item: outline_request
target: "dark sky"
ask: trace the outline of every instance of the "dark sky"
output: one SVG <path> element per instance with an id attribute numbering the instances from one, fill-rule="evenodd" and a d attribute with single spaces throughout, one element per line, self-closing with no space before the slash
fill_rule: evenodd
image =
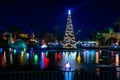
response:
<path id="1" fill-rule="evenodd" d="M 54 26 L 59 25 L 62 32 L 64 32 L 66 27 L 67 14 L 67 10 L 70 9 L 71 9 L 72 13 L 72 17 L 74 29 L 74 31 L 78 31 L 76 30 L 81 29 L 81 33 L 79 34 L 80 38 L 88 37 L 90 35 L 90 31 L 93 29 L 100 30 L 104 27 L 114 27 L 114 23 L 116 20 L 116 19 L 120 17 L 120 0 L 0 0 L 0 19 L 1 19 L 10 23 L 10 24 L 14 23 L 19 25 L 21 27 L 27 31 L 29 29 L 25 29 L 28 28 L 26 24 L 29 24 L 30 22 L 34 22 L 35 24 L 40 23 L 44 24 L 46 28 L 53 29 Z M 3 29 L 5 28 L 2 28 L 2 21 L 0 25 L 2 30 Z"/>

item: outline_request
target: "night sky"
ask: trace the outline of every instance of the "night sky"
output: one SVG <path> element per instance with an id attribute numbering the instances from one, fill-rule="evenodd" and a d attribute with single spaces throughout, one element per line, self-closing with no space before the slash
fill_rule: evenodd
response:
<path id="1" fill-rule="evenodd" d="M 66 27 L 67 15 L 67 10 L 70 9 L 71 9 L 73 24 L 74 29 L 75 33 L 79 28 L 81 31 L 81 33 L 79 33 L 80 38 L 88 37 L 90 34 L 90 30 L 91 32 L 94 28 L 95 29 L 99 31 L 104 27 L 115 27 L 114 24 L 114 23 L 120 16 L 120 0 L 0 0 L 0 17 L 1 21 L 0 23 L 1 29 L 6 29 L 3 27 L 3 23 L 7 21 L 8 22 L 11 24 L 13 23 L 17 24 L 27 32 L 27 31 L 29 27 L 30 26 L 26 25 L 32 22 L 36 24 L 40 23 L 45 25 L 43 26 L 50 30 L 57 25 L 60 27 L 61 32 L 65 33 L 64 32 Z"/>

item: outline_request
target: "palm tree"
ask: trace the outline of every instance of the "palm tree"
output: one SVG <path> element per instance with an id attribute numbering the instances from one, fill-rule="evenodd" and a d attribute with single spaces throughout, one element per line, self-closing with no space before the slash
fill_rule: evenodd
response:
<path id="1" fill-rule="evenodd" d="M 105 34 L 105 41 L 108 40 L 108 47 L 110 42 L 111 43 L 109 40 L 110 37 L 111 39 L 113 32 L 114 34 L 114 29 L 110 27 L 104 27 L 103 30 L 103 34 Z"/>
<path id="2" fill-rule="evenodd" d="M 120 18 L 119 18 L 115 21 L 114 25 L 118 26 L 118 29 L 120 33 Z"/>

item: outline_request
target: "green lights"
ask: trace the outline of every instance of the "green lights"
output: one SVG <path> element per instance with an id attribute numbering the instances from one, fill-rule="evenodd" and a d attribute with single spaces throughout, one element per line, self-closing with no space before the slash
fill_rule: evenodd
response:
<path id="1" fill-rule="evenodd" d="M 34 56 L 34 61 L 36 65 L 38 61 L 38 55 L 36 53 Z"/>

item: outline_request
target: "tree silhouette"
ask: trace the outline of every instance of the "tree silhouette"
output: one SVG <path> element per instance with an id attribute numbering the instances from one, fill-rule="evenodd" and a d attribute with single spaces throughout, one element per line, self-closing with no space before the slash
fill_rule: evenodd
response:
<path id="1" fill-rule="evenodd" d="M 120 18 L 119 18 L 115 21 L 114 25 L 118 26 L 118 29 L 120 33 Z"/>

